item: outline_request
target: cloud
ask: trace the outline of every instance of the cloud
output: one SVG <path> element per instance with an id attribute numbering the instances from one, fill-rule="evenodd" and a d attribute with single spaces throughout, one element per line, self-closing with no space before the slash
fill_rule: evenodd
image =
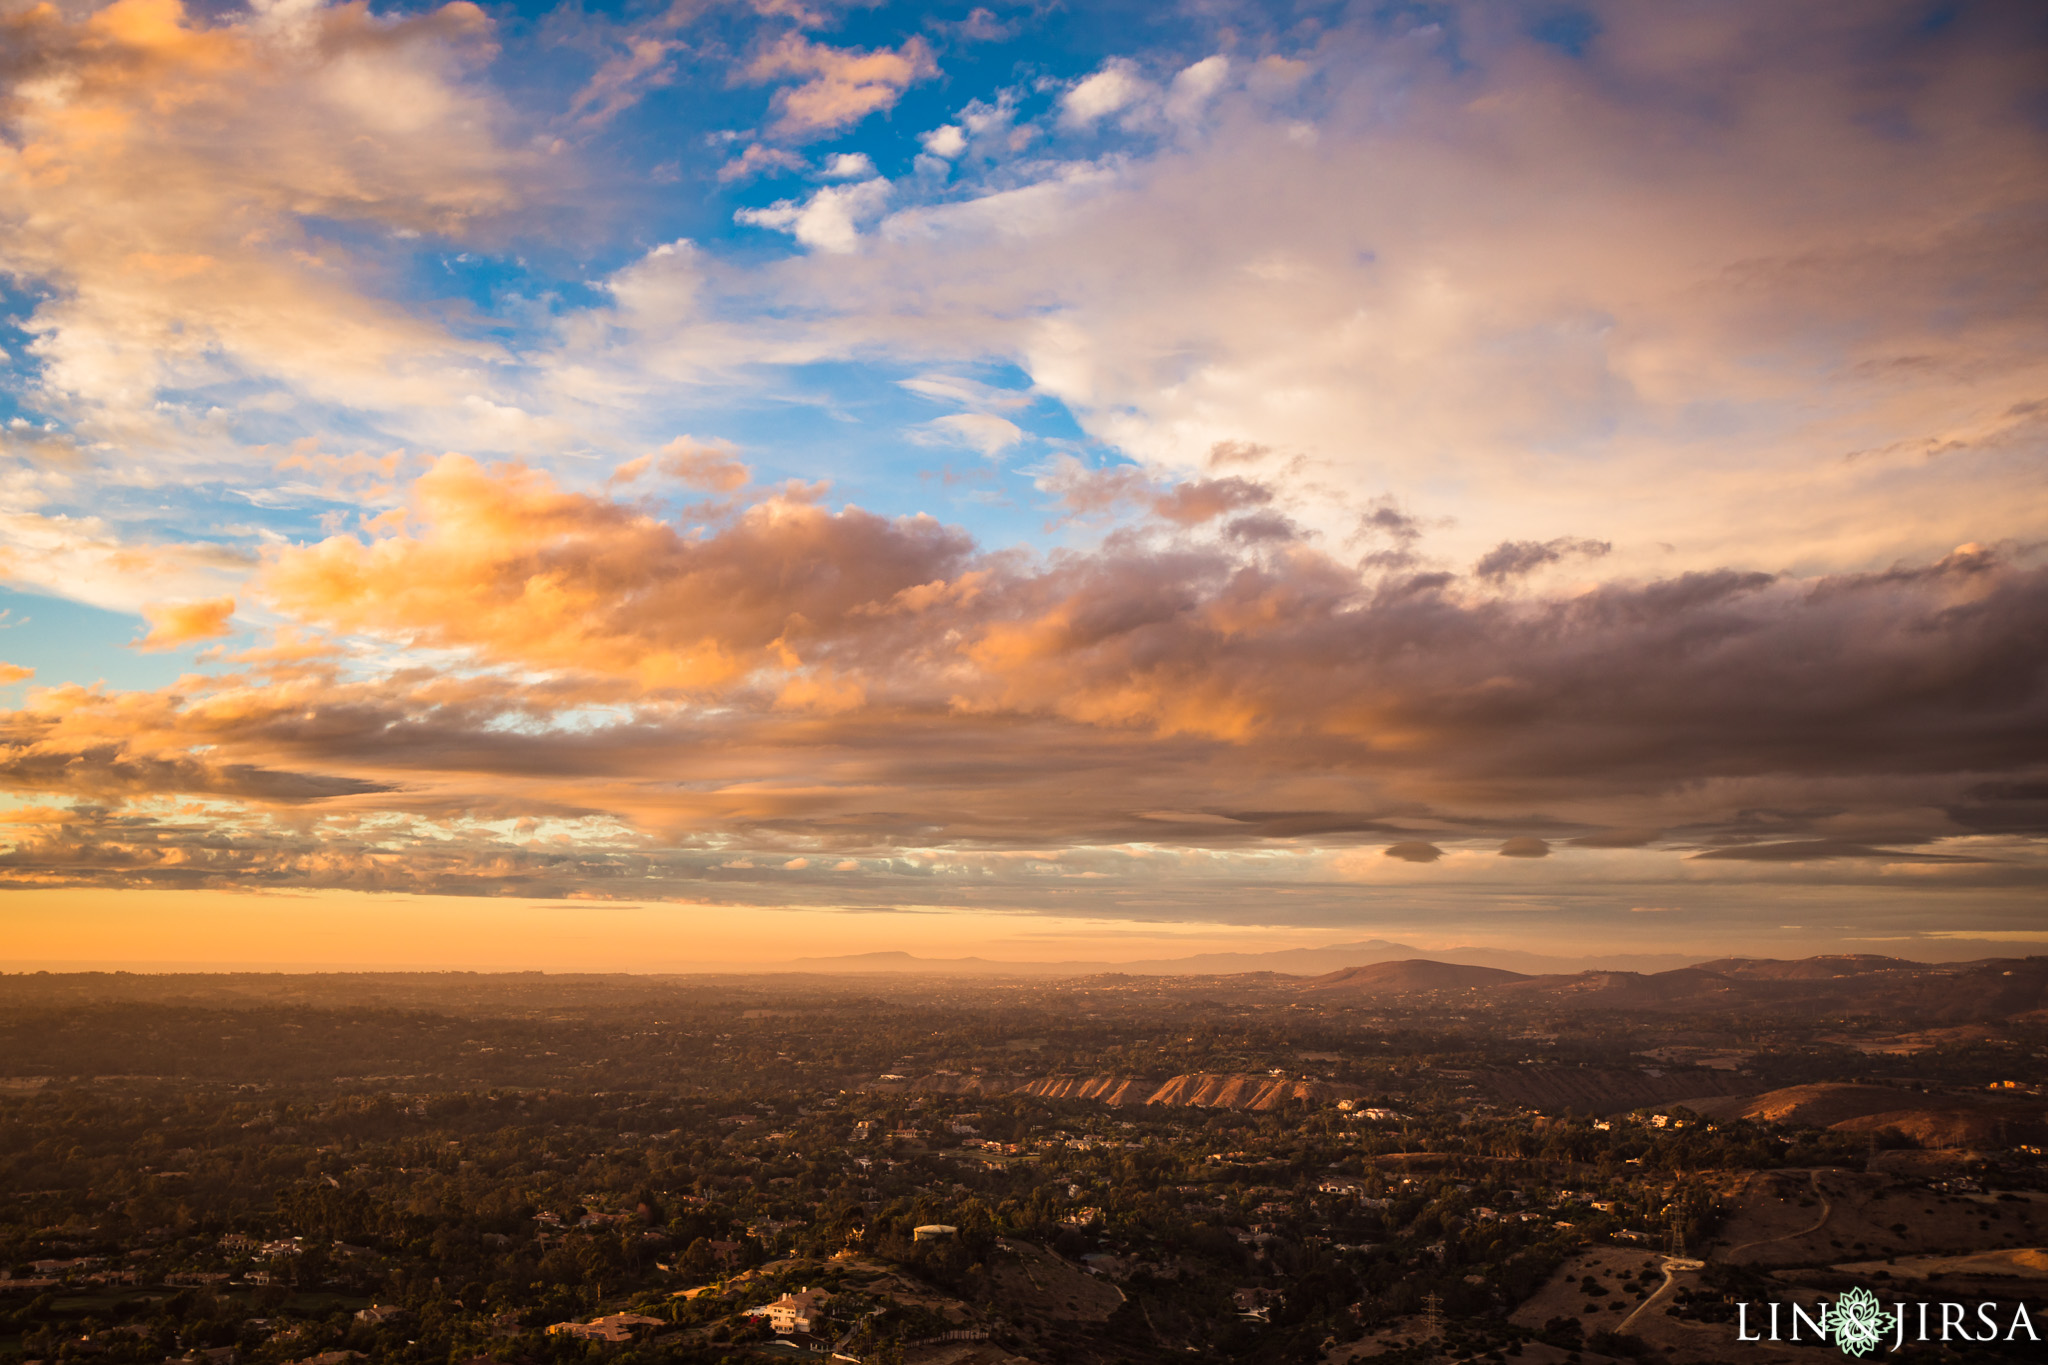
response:
<path id="1" fill-rule="evenodd" d="M 127 813 L 15 839 L 0 876 L 95 885 L 339 885 L 498 894 L 676 892 L 709 879 L 774 878 L 791 860 L 861 862 L 860 895 L 902 901 L 905 878 L 941 899 L 979 876 L 1032 906 L 1022 855 L 1167 897 L 1189 914 L 1217 914 L 1251 874 L 1353 849 L 1341 875 L 1373 877 L 1488 839 L 1509 854 L 1549 844 L 1514 832 L 1532 808 L 1577 834 L 1573 875 L 1617 859 L 1686 862 L 1689 904 L 1726 878 L 1796 879 L 1816 868 L 1933 869 L 1993 896 L 2039 886 L 2012 842 L 2040 836 L 2048 759 L 2036 742 L 2048 705 L 2048 572 L 1983 552 L 1875 573 L 1792 581 L 1736 572 L 1602 586 L 1563 597 L 1488 596 L 1448 576 L 1360 569 L 1304 543 L 1203 538 L 1167 520 L 1044 557 L 984 548 L 934 521 L 823 507 L 817 489 L 744 489 L 688 527 L 525 468 L 448 456 L 410 484 L 401 516 L 353 534 L 274 549 L 256 587 L 294 629 L 350 638 L 352 654 L 266 650 L 156 691 L 45 687 L 0 721 L 0 787 L 118 805 Z M 557 845 L 506 832 L 516 820 L 582 822 Z M 1647 813 L 1679 832 L 1660 850 L 1630 827 Z M 1643 900 L 1644 864 L 1630 861 L 1616 907 Z M 2017 832 L 1988 843 L 1945 810 Z M 180 817 L 167 801 L 225 802 L 205 819 Z"/>
<path id="2" fill-rule="evenodd" d="M 893 106 L 910 85 L 939 74 L 929 47 L 922 38 L 912 37 L 896 49 L 867 50 L 829 47 L 791 32 L 756 56 L 743 70 L 743 79 L 761 84 L 792 76 L 809 77 L 802 84 L 777 90 L 772 102 L 778 116 L 774 130 L 780 137 L 802 139 L 833 132 Z"/>
<path id="3" fill-rule="evenodd" d="M 1225 478 L 1195 480 L 1178 484 L 1152 502 L 1154 512 L 1166 520 L 1182 525 L 1198 525 L 1230 512 L 1264 506 L 1273 499 L 1271 490 L 1257 483 L 1235 476 Z"/>
<path id="4" fill-rule="evenodd" d="M 1112 114 L 1125 109 L 1153 93 L 1153 87 L 1137 74 L 1136 64 L 1127 59 L 1117 58 L 1106 62 L 1099 70 L 1074 84 L 1060 98 L 1061 122 L 1069 127 L 1085 128 Z"/>
<path id="5" fill-rule="evenodd" d="M 1390 492 L 1435 529 L 1437 558 L 1502 570 L 1610 542 L 1603 575 L 1644 576 L 1744 563 L 1872 566 L 1971 540 L 2025 540 L 2036 534 L 2040 501 L 2007 495 L 2048 417 L 2035 405 L 2048 362 L 2034 341 L 2030 281 L 2048 278 L 2048 248 L 2010 226 L 2033 218 L 2047 162 L 2048 149 L 2030 116 L 2034 41 L 1987 9 L 1925 41 L 1906 6 L 1732 4 L 1689 19 L 1603 10 L 1603 38 L 1574 61 L 1532 38 L 1513 6 L 1462 31 L 1456 54 L 1367 24 L 1335 25 L 1313 48 L 1223 82 L 1209 100 L 1200 141 L 1124 136 L 1101 159 L 1022 162 L 890 215 L 857 277 L 820 267 L 779 277 L 774 297 L 838 355 L 888 353 L 916 366 L 1015 363 L 1093 439 L 1160 478 L 1191 472 L 1220 441 L 1263 446 L 1303 462 L 1285 481 L 1325 491 L 1307 526 L 1341 535 L 1356 506 Z M 1140 67 L 1134 59 L 1108 63 L 1062 95 L 1061 118 L 1097 129 L 1140 109 Z M 1884 132 L 1867 107 L 1876 88 L 1899 92 Z M 1935 186 L 1910 209 L 1895 196 L 1900 182 Z M 1731 92 L 1715 118 L 1701 115 L 1706 91 Z"/>
<path id="6" fill-rule="evenodd" d="M 752 477 L 752 470 L 739 459 L 730 443 L 719 441 L 704 443 L 684 435 L 673 440 L 656 452 L 626 462 L 618 467 L 605 482 L 607 490 L 633 483 L 653 471 L 708 492 L 731 493 L 747 485 Z"/>
<path id="7" fill-rule="evenodd" d="M 953 23 L 938 21 L 935 26 L 953 34 L 960 40 L 970 42 L 999 42 L 1008 40 L 1016 34 L 1015 25 L 1003 23 L 986 7 L 975 7 L 964 20 Z"/>
<path id="8" fill-rule="evenodd" d="M 1655 830 L 1622 828 L 1601 831 L 1576 837 L 1568 841 L 1575 846 L 1593 848 L 1610 848 L 1625 849 L 1646 847 L 1657 842 L 1661 837 L 1661 831 Z"/>
<path id="9" fill-rule="evenodd" d="M 717 536 L 702 541 L 618 503 L 564 491 L 543 474 L 514 466 L 489 472 L 465 457 L 442 458 L 415 486 L 407 529 L 369 541 L 343 536 L 276 554 L 262 581 L 272 601 L 289 612 L 334 628 L 478 651 L 489 659 L 635 680 L 645 688 L 699 691 L 732 685 L 765 665 L 782 665 L 822 631 L 828 644 L 856 608 L 870 608 L 963 567 L 968 543 L 928 518 L 886 519 L 851 508 L 835 514 L 784 492 L 749 506 Z M 663 461 L 726 487 L 745 470 L 716 451 L 670 449 Z"/>
<path id="10" fill-rule="evenodd" d="M 414 484 L 403 523 L 370 538 L 343 536 L 274 553 L 260 583 L 271 604 L 309 626 L 475 652 L 482 660 L 677 693 L 723 695 L 800 675 L 862 691 L 863 707 L 940 704 L 962 714 L 1035 716 L 1090 728 L 1238 743 L 1258 735 L 1270 762 L 1298 741 L 1321 763 L 1367 764 L 1387 783 L 1439 802 L 1468 787 L 1495 800 L 1570 804 L 1598 793 L 1702 791 L 1709 780 L 1727 785 L 1716 820 L 1767 798 L 1743 782 L 1832 781 L 1899 775 L 1896 795 L 1868 786 L 1864 799 L 1922 807 L 1975 803 L 1984 821 L 2033 808 L 1985 783 L 2000 771 L 2022 779 L 2045 757 L 2022 739 L 2048 706 L 2039 622 L 2048 612 L 2048 571 L 1977 559 L 1800 582 L 1744 573 L 1695 574 L 1522 601 L 1463 593 L 1449 575 L 1360 571 L 1298 542 L 1113 539 L 1098 552 L 1040 564 L 981 550 L 933 520 L 825 510 L 806 490 L 766 490 L 696 537 L 627 505 L 563 489 L 539 472 L 445 457 Z M 1166 490 L 1135 482 L 1118 493 L 1201 514 L 1256 501 L 1255 486 Z M 1640 844 L 1626 821 L 1603 819 L 1577 843 Z"/>
<path id="11" fill-rule="evenodd" d="M 827 254 L 847 254 L 859 249 L 861 224 L 878 216 L 892 189 L 888 180 L 877 178 L 850 185 L 821 187 L 807 201 L 780 201 L 767 208 L 738 210 L 734 216 L 736 222 L 787 232 L 803 245 Z"/>
<path id="12" fill-rule="evenodd" d="M 1008 419 L 985 413 L 964 413 L 937 418 L 923 424 L 920 430 L 932 439 L 966 446 L 991 459 L 1024 439 L 1024 431 Z"/>
<path id="13" fill-rule="evenodd" d="M 702 443 L 687 437 L 678 437 L 656 453 L 657 464 L 662 473 L 696 487 L 723 493 L 733 492 L 746 485 L 753 476 L 749 467 L 738 459 L 729 443 L 718 442 Z"/>
<path id="14" fill-rule="evenodd" d="M 158 542 L 130 540 L 100 518 L 51 515 L 26 511 L 0 511 L 0 578 L 12 584 L 116 610 L 139 611 L 149 601 L 167 596 L 206 597 L 237 581 L 254 565 L 254 557 L 242 547 L 205 542 Z"/>
<path id="15" fill-rule="evenodd" d="M 722 182 L 750 179 L 758 174 L 805 170 L 807 164 L 802 156 L 786 149 L 771 147 L 761 143 L 752 143 L 737 157 L 733 158 L 720 167 L 716 178 Z"/>
<path id="16" fill-rule="evenodd" d="M 1199 116 L 1213 97 L 1221 90 L 1230 73 L 1230 62 L 1226 55 L 1216 54 L 1188 66 L 1176 74 L 1169 86 L 1165 106 L 1168 117 L 1178 122 L 1187 122 Z"/>
<path id="17" fill-rule="evenodd" d="M 608 59 L 571 101 L 570 113 L 588 125 L 603 124 L 641 99 L 648 90 L 671 84 L 675 74 L 671 57 L 683 47 L 678 41 L 641 33 L 628 39 L 625 51 Z"/>
<path id="18" fill-rule="evenodd" d="M 0 685 L 8 685 L 32 679 L 36 672 L 36 668 L 0 662 Z"/>
<path id="19" fill-rule="evenodd" d="M 1272 448 L 1252 442 L 1237 440 L 1220 440 L 1211 445 L 1206 462 L 1209 467 L 1214 468 L 1235 463 L 1255 463 L 1273 454 Z"/>
<path id="20" fill-rule="evenodd" d="M 0 45 L 10 64 L 0 211 L 12 226 L 0 244 L 0 270 L 37 283 L 38 301 L 25 323 L 38 367 L 31 399 L 86 438 L 165 449 L 205 434 L 209 396 L 269 387 L 285 406 L 332 403 L 378 408 L 439 407 L 456 400 L 492 347 L 456 337 L 357 281 L 392 233 L 457 237 L 517 206 L 515 180 L 536 161 L 507 144 L 508 117 L 495 98 L 470 80 L 494 46 L 490 19 L 468 2 L 386 17 L 359 5 L 281 7 L 252 15 L 191 14 L 176 0 L 124 0 L 93 11 L 19 7 L 0 21 Z"/>
<path id="21" fill-rule="evenodd" d="M 985 411 L 1014 411 L 1029 407 L 1035 401 L 1031 393 L 999 388 L 954 375 L 939 373 L 927 373 L 897 382 L 905 389 L 935 401 L 952 403 Z"/>
<path id="22" fill-rule="evenodd" d="M 1566 538 L 1559 538 L 1547 542 L 1519 541 L 1501 543 L 1480 559 L 1475 566 L 1476 576 L 1496 584 L 1525 574 L 1573 555 L 1595 558 L 1608 554 L 1613 547 L 1607 542 Z"/>
<path id="23" fill-rule="evenodd" d="M 146 635 L 137 641 L 135 647 L 144 650 L 159 650 L 175 648 L 207 639 L 219 638 L 232 633 L 230 621 L 237 605 L 232 597 L 204 601 L 146 605 L 143 614 L 150 627 Z"/>
<path id="24" fill-rule="evenodd" d="M 932 155 L 947 159 L 956 158 L 966 150 L 967 140 L 961 128 L 954 124 L 947 124 L 931 130 L 921 135 L 920 141 L 925 151 Z"/>
<path id="25" fill-rule="evenodd" d="M 1549 843 L 1540 838 L 1528 836 L 1515 836 L 1503 842 L 1498 851 L 1500 856 L 1516 858 L 1541 858 L 1548 857 L 1551 851 Z"/>
<path id="26" fill-rule="evenodd" d="M 1262 484 L 1236 476 L 1194 480 L 1161 487 L 1136 467 L 1124 464 L 1092 469 L 1070 455 L 1057 457 L 1036 480 L 1039 489 L 1056 494 L 1070 513 L 1085 516 L 1111 511 L 1123 505 L 1139 505 L 1162 519 L 1181 526 L 1198 526 L 1231 512 L 1263 507 L 1272 501 L 1273 492 Z M 1271 529 L 1284 536 L 1292 532 L 1285 522 L 1275 522 Z M 1269 538 L 1253 528 L 1251 538 Z"/>
<path id="27" fill-rule="evenodd" d="M 852 179 L 874 179 L 878 174 L 871 158 L 864 152 L 836 153 L 828 158 L 821 172 L 825 178 L 841 180 Z"/>
<path id="28" fill-rule="evenodd" d="M 1693 860 L 1717 860 L 1755 862 L 1805 862 L 1841 859 L 1864 859 L 1894 862 L 1954 862 L 1971 860 L 1951 855 L 1883 849 L 1843 840 L 1819 839 L 1747 844 L 1712 849 L 1691 855 Z"/>

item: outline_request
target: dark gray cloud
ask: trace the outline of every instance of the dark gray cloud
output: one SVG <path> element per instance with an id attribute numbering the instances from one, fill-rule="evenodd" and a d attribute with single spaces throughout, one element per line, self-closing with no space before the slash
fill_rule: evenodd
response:
<path id="1" fill-rule="evenodd" d="M 1610 542 L 1569 538 L 1558 538 L 1546 542 L 1524 541 L 1504 541 L 1483 556 L 1475 566 L 1475 574 L 1482 580 L 1497 584 L 1527 574 L 1545 565 L 1560 562 L 1569 556 L 1596 558 L 1607 555 L 1612 549 Z"/>
<path id="2" fill-rule="evenodd" d="M 1703 851 L 1689 856 L 1694 860 L 1764 862 L 1807 862 L 1840 859 L 1859 859 L 1895 862 L 1972 863 L 1985 860 L 1959 855 L 1947 855 L 1915 850 L 1893 850 L 1840 840 L 1801 840 L 1781 842 L 1737 845 Z"/>
<path id="3" fill-rule="evenodd" d="M 390 783 L 311 772 L 283 771 L 246 763 L 217 764 L 185 756 L 162 758 L 129 752 L 119 743 L 96 744 L 74 749 L 43 749 L 29 743 L 0 741 L 0 787 L 21 791 L 54 791 L 94 798 L 175 793 L 228 797 L 274 804 L 295 804 L 392 792 Z"/>

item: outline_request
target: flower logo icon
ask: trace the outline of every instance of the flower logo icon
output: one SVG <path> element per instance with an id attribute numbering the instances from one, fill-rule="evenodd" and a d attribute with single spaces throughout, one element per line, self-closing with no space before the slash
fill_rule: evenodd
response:
<path id="1" fill-rule="evenodd" d="M 1859 1357 L 1869 1352 L 1881 1341 L 1887 1323 L 1877 1296 L 1865 1289 L 1857 1288 L 1842 1293 L 1827 1312 L 1824 1330 L 1830 1330 L 1837 1346 L 1847 1355 Z"/>

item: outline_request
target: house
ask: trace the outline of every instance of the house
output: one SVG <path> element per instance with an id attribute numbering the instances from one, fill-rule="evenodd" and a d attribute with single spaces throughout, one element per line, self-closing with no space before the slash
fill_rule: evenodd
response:
<path id="1" fill-rule="evenodd" d="M 772 1330 L 781 1335 L 812 1332 L 826 1317 L 824 1306 L 829 1296 L 828 1291 L 807 1287 L 794 1294 L 785 1294 L 773 1302 L 748 1310 L 747 1315 L 766 1318 Z"/>
<path id="2" fill-rule="evenodd" d="M 957 1233 L 957 1226 L 942 1224 L 919 1225 L 913 1229 L 913 1240 L 918 1242 L 952 1239 Z"/>
<path id="3" fill-rule="evenodd" d="M 400 1306 L 378 1304 L 374 1303 L 370 1306 L 354 1313 L 355 1321 L 374 1327 L 393 1323 L 410 1316 L 409 1311 Z"/>
<path id="4" fill-rule="evenodd" d="M 1233 1305 L 1241 1321 L 1264 1324 L 1270 1323 L 1271 1305 L 1281 1297 L 1277 1292 L 1260 1287 L 1248 1287 L 1232 1290 Z"/>

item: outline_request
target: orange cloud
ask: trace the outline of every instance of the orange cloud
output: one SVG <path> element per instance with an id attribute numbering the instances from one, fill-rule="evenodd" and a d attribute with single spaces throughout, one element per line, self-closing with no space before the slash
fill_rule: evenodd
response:
<path id="1" fill-rule="evenodd" d="M 0 811 L 0 823 L 27 825 L 57 825 L 79 818 L 76 812 L 64 808 L 44 806 L 29 806 Z"/>
<path id="2" fill-rule="evenodd" d="M 23 681 L 35 677 L 35 668 L 0 662 L 0 686 Z"/>
<path id="3" fill-rule="evenodd" d="M 281 608 L 339 630 L 377 633 L 445 646 L 473 648 L 493 660 L 631 680 L 645 689 L 697 692 L 737 685 L 759 670 L 787 668 L 815 643 L 836 644 L 853 614 L 941 576 L 965 559 L 966 538 L 925 517 L 886 519 L 851 507 L 834 514 L 786 492 L 754 502 L 714 537 L 699 539 L 616 502 L 563 491 L 543 474 L 517 466 L 488 471 L 465 457 L 450 455 L 415 484 L 409 530 L 368 541 L 346 536 L 278 554 L 264 577 L 265 591 Z M 687 477 L 729 488 L 745 467 L 701 448 L 671 449 L 662 462 Z M 813 697 L 850 695 L 841 686 L 812 692 Z"/>
<path id="4" fill-rule="evenodd" d="M 310 625 L 474 652 L 482 660 L 624 687 L 643 697 L 711 695 L 847 716 L 898 705 L 1059 717 L 1078 723 L 1225 739 L 1343 738 L 1406 768 L 1435 763 L 1437 771 L 1572 771 L 1621 732 L 1720 765 L 1766 677 L 1781 679 L 1780 706 L 1818 685 L 1802 663 L 1817 640 L 1835 633 L 1872 671 L 1830 676 L 1829 704 L 1911 671 L 1929 637 L 1905 630 L 1912 620 L 1985 665 L 2021 647 L 1986 631 L 1980 599 L 2024 603 L 2040 580 L 1981 552 L 1907 574 L 1842 578 L 1810 591 L 1765 575 L 1722 572 L 1553 599 L 1494 597 L 1481 579 L 1352 567 L 1290 535 L 1206 542 L 1121 536 L 1100 553 L 1036 563 L 1018 555 L 979 555 L 965 536 L 924 517 L 886 519 L 850 506 L 833 513 L 792 489 L 761 494 L 696 536 L 624 503 L 562 489 L 541 472 L 447 456 L 415 483 L 404 524 L 277 552 L 261 580 L 271 602 Z M 1257 505 L 1257 485 L 1221 480 L 1176 490 L 1167 527 L 1220 507 Z M 1676 705 L 1720 717 L 1715 748 L 1656 719 Z M 1585 699 L 1617 690 L 1630 700 L 1584 712 Z M 1602 660 L 1628 659 L 1625 680 Z M 1703 655 L 1693 639 L 1721 641 Z"/>
<path id="5" fill-rule="evenodd" d="M 831 132 L 893 106 L 907 87 L 939 72 L 928 44 L 921 37 L 912 37 L 895 50 L 840 49 L 813 42 L 792 32 L 756 57 L 743 71 L 747 81 L 763 83 L 789 76 L 808 76 L 802 84 L 778 91 L 772 102 L 779 116 L 774 130 L 781 136 L 798 138 Z"/>
<path id="6" fill-rule="evenodd" d="M 237 605 L 233 598 L 220 598 L 205 601 L 151 605 L 143 607 L 143 614 L 150 627 L 146 635 L 135 642 L 135 647 L 144 650 L 165 650 L 233 633 L 229 621 Z"/>
<path id="7" fill-rule="evenodd" d="M 699 443 L 687 437 L 679 437 L 662 448 L 658 456 L 659 467 L 663 473 L 693 486 L 719 492 L 733 492 L 747 484 L 752 475 L 748 466 L 734 457 L 730 446 L 721 442 Z"/>
<path id="8" fill-rule="evenodd" d="M 1176 525 L 1195 527 L 1228 514 L 1263 508 L 1273 500 L 1273 492 L 1263 484 L 1237 476 L 1194 480 L 1162 487 L 1135 466 L 1121 465 L 1092 470 L 1071 456 L 1059 456 L 1035 482 L 1041 490 L 1057 494 L 1068 511 L 1080 517 L 1107 512 L 1124 505 L 1137 505 Z M 1247 538 L 1278 538 L 1288 534 L 1285 521 L 1273 516 L 1270 527 L 1260 527 Z"/>

